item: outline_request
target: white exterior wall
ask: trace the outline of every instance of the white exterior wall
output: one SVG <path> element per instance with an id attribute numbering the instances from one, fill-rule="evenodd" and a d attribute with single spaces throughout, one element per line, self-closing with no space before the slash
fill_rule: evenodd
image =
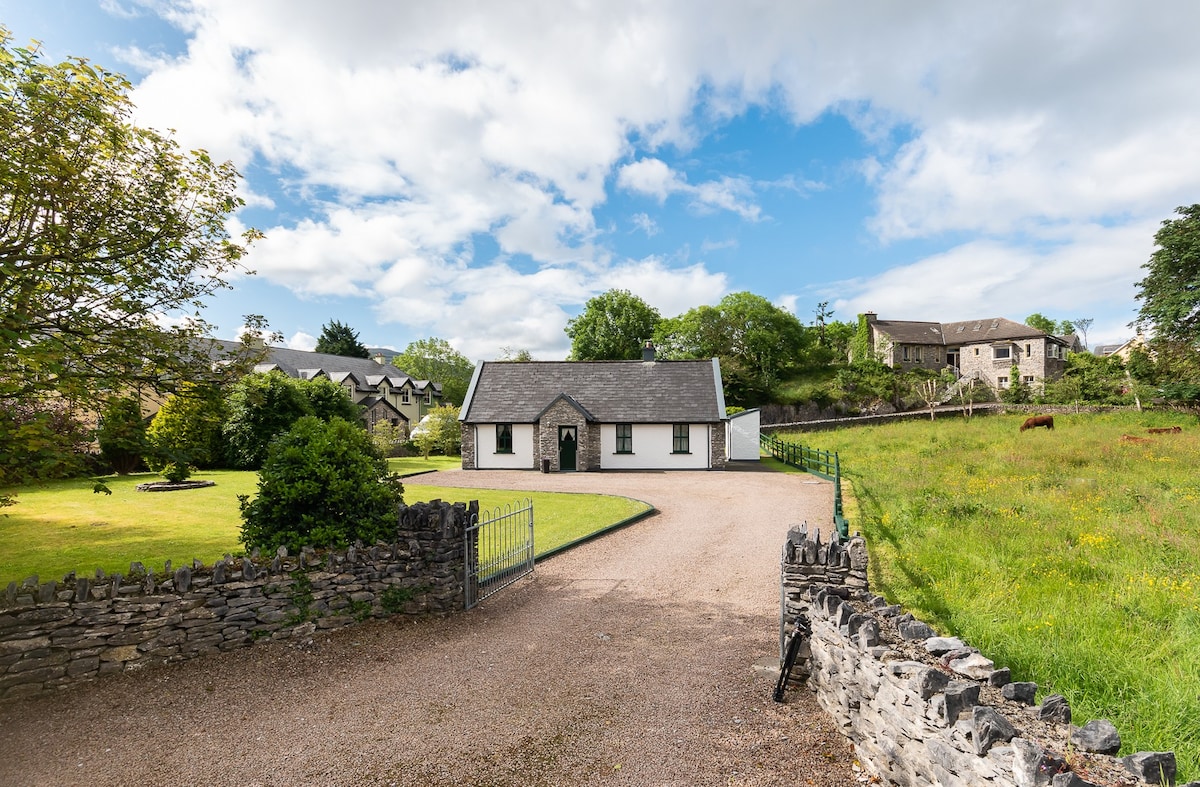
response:
<path id="1" fill-rule="evenodd" d="M 733 461 L 758 461 L 760 453 L 759 445 L 760 423 L 760 414 L 758 410 L 751 410 L 731 416 L 728 422 L 729 429 L 727 443 L 728 458 Z"/>
<path id="2" fill-rule="evenodd" d="M 535 468 L 534 455 L 534 426 L 530 424 L 512 424 L 512 454 L 496 454 L 496 424 L 480 424 L 473 427 L 476 431 L 476 469 L 531 469 Z"/>
<path id="3" fill-rule="evenodd" d="M 633 454 L 616 454 L 616 424 L 601 424 L 600 429 L 601 438 L 600 451 L 601 469 L 707 469 L 709 465 L 710 439 L 710 424 L 689 424 L 689 454 L 672 454 L 673 436 L 673 424 L 647 424 L 633 423 L 632 428 Z"/>

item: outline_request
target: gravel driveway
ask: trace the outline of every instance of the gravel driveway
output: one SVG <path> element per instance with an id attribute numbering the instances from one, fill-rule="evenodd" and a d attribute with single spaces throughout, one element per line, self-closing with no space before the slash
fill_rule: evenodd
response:
<path id="1" fill-rule="evenodd" d="M 855 783 L 850 748 L 806 692 L 790 692 L 786 705 L 771 702 L 778 647 L 778 559 L 788 525 L 804 521 L 825 524 L 831 520 L 832 486 L 816 477 L 747 471 L 542 474 L 529 472 L 447 471 L 410 480 L 438 485 L 612 493 L 650 501 L 661 513 L 539 564 L 534 574 L 466 613 L 443 619 L 377 621 L 319 637 L 307 648 L 277 643 L 115 677 L 51 696 L 0 704 L 0 784 L 431 785 L 843 785 Z"/>

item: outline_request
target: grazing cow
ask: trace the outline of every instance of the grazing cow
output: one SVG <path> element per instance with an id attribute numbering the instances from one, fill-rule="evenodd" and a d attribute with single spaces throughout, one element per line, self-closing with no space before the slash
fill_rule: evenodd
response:
<path id="1" fill-rule="evenodd" d="M 1039 427 L 1045 427 L 1049 430 L 1053 430 L 1054 426 L 1053 416 L 1048 415 L 1041 415 L 1028 418 L 1021 426 L 1019 431 L 1023 432 L 1028 429 Z"/>
<path id="2" fill-rule="evenodd" d="M 1140 437 L 1126 434 L 1120 437 L 1120 442 L 1132 443 L 1139 444 L 1150 443 L 1153 441 L 1149 438 Z"/>
<path id="3" fill-rule="evenodd" d="M 1180 426 L 1176 425 L 1177 426 L 1154 428 L 1148 428 L 1147 430 L 1149 434 L 1158 434 L 1179 433 L 1183 430 Z"/>

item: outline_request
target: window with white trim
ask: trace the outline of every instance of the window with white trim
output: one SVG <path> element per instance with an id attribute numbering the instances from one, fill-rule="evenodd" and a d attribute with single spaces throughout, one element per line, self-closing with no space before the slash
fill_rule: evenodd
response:
<path id="1" fill-rule="evenodd" d="M 993 356 L 994 360 L 1011 359 L 1011 347 L 1007 346 L 998 346 L 993 348 Z"/>

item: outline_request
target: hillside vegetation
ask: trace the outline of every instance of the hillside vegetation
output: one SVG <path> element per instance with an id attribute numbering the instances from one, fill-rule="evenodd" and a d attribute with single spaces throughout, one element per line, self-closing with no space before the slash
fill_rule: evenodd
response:
<path id="1" fill-rule="evenodd" d="M 1095 718 L 1110 718 L 1123 735 L 1122 755 L 1142 750 L 1175 750 L 1182 780 L 1200 778 L 1200 508 L 1200 427 L 1194 415 L 1122 413 L 1103 415 L 1055 415 L 1055 430 L 1017 431 L 1025 416 L 1007 415 L 900 423 L 782 437 L 840 454 L 843 473 L 857 495 L 858 517 L 850 526 L 868 538 L 873 589 L 945 632 L 963 637 L 1019 679 L 1038 682 L 1041 694 L 1060 693 L 1068 697 L 1078 725 Z M 1148 427 L 1182 425 L 1179 434 L 1149 435 Z"/>

